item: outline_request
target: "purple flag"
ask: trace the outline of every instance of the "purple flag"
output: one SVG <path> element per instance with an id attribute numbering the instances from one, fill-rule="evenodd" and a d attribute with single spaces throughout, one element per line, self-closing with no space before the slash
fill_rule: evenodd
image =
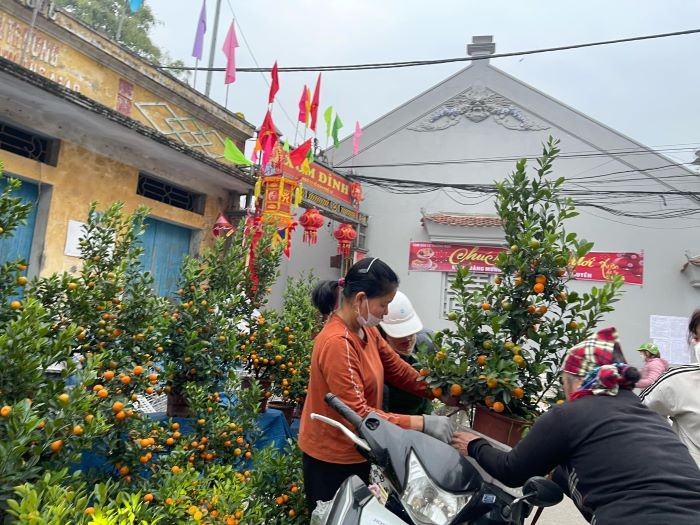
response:
<path id="1" fill-rule="evenodd" d="M 222 49 L 227 58 L 227 61 L 225 77 L 225 84 L 229 84 L 235 82 L 236 78 L 235 59 L 235 48 L 239 47 L 235 32 L 234 23 L 232 21 Z"/>
<path id="2" fill-rule="evenodd" d="M 192 56 L 198 60 L 202 59 L 203 54 L 204 36 L 206 32 L 206 0 L 203 0 L 198 23 L 193 47 Z"/>

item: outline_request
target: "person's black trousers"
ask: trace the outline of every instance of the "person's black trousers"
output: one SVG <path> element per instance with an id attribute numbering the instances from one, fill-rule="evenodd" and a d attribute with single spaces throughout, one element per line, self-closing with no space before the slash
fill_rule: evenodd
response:
<path id="1" fill-rule="evenodd" d="M 318 501 L 328 501 L 332 499 L 340 486 L 349 476 L 356 475 L 361 478 L 365 483 L 369 484 L 370 463 L 366 462 L 354 464 L 340 464 L 324 462 L 314 458 L 304 453 L 302 459 L 304 483 L 307 503 L 310 513 L 314 510 Z"/>

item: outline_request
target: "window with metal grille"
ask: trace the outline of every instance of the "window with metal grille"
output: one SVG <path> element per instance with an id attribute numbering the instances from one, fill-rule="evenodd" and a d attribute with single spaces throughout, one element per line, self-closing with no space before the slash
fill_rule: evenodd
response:
<path id="1" fill-rule="evenodd" d="M 175 186 L 146 174 L 140 172 L 138 181 L 137 194 L 182 209 L 200 214 L 204 213 L 205 195 L 195 193 L 183 188 Z"/>
<path id="2" fill-rule="evenodd" d="M 444 272 L 443 277 L 442 316 L 446 318 L 450 311 L 454 311 L 456 307 L 456 296 L 452 288 L 456 275 L 454 272 Z M 476 290 L 485 284 L 491 283 L 495 277 L 495 274 L 481 273 L 471 273 L 473 281 L 467 288 L 470 290 Z"/>
<path id="3" fill-rule="evenodd" d="M 58 153 L 58 140 L 43 136 L 27 130 L 22 129 L 5 122 L 0 121 L 0 150 L 5 150 L 17 155 L 47 164 L 55 166 L 57 161 Z"/>

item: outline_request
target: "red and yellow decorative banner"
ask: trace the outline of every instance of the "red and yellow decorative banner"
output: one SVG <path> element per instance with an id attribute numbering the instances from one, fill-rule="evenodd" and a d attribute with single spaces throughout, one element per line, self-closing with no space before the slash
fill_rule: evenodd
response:
<path id="1" fill-rule="evenodd" d="M 353 197 L 351 194 L 351 182 L 347 179 L 332 171 L 314 162 L 310 163 L 310 168 L 306 174 L 293 165 L 292 161 L 287 157 L 282 165 L 282 174 L 299 179 L 305 187 L 312 188 L 338 201 L 349 204 L 353 204 Z"/>
<path id="2" fill-rule="evenodd" d="M 456 245 L 416 242 L 411 242 L 409 249 L 409 271 L 421 271 L 452 272 L 458 265 L 468 266 L 471 272 L 480 273 L 501 273 L 495 265 L 498 254 L 502 252 L 505 248 L 467 245 Z M 591 252 L 577 261 L 572 261 L 574 268 L 573 277 L 578 280 L 605 281 L 616 275 L 622 275 L 626 284 L 643 285 L 643 252 Z"/>

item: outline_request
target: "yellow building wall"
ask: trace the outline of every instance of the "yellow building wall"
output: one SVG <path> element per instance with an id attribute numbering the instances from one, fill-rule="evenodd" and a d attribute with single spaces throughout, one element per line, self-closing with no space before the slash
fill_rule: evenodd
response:
<path id="1" fill-rule="evenodd" d="M 138 170 L 87 150 L 73 143 L 62 142 L 56 167 L 51 166 L 0 150 L 0 158 L 4 163 L 6 175 L 13 175 L 32 182 L 52 185 L 52 193 L 48 213 L 41 266 L 38 270 L 39 275 L 49 275 L 56 272 L 73 271 L 81 264 L 79 258 L 64 255 L 69 220 L 86 222 L 89 205 L 93 201 L 98 202 L 98 209 L 103 209 L 116 201 L 124 202 L 124 213 L 132 213 L 140 204 L 150 208 L 150 217 L 192 229 L 194 234 L 202 232 L 200 248 L 213 241 L 211 229 L 220 211 L 226 208 L 226 192 L 207 194 L 203 215 L 181 209 L 136 194 L 138 175 Z M 41 230 L 35 227 L 35 235 Z M 38 269 L 29 268 L 34 272 Z"/>
<path id="2" fill-rule="evenodd" d="M 179 106 L 124 78 L 120 74 L 83 53 L 42 32 L 37 27 L 33 34 L 31 43 L 21 65 L 43 76 L 142 123 L 215 159 L 223 157 L 225 133 L 200 120 L 194 118 Z M 29 27 L 26 23 L 0 10 L 0 56 L 19 64 L 22 60 L 22 50 Z M 244 144 L 238 137 L 231 138 L 243 150 Z"/>

